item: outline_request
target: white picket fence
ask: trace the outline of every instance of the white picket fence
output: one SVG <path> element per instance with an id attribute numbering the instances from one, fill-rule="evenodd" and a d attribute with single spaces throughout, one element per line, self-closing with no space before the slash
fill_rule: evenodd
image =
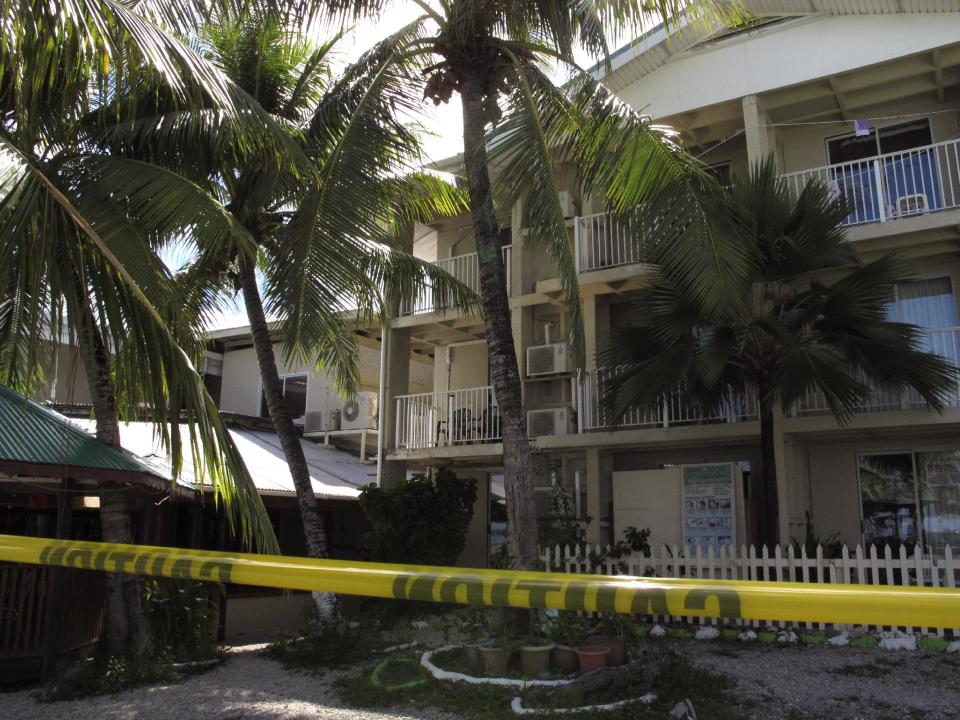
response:
<path id="1" fill-rule="evenodd" d="M 671 546 L 651 547 L 650 555 L 633 553 L 618 559 L 594 560 L 604 556 L 600 546 L 583 546 L 547 549 L 541 557 L 548 571 L 588 574 L 629 575 L 669 578 L 695 578 L 721 580 L 763 580 L 788 582 L 941 587 L 960 588 L 960 558 L 955 558 L 949 545 L 941 555 L 927 554 L 918 545 L 911 555 L 903 545 L 895 553 L 888 544 L 879 550 L 872 544 L 866 552 L 859 544 L 852 553 L 844 545 L 839 558 L 826 558 L 822 547 L 818 546 L 816 554 L 810 558 L 803 547 L 797 552 L 792 545 L 783 550 L 778 545 L 771 554 L 765 545 L 758 552 L 754 546 L 741 546 L 740 550 L 726 547 L 706 549 Z M 653 621 L 712 624 L 734 624 L 746 627 L 798 627 L 809 630 L 832 627 L 822 623 L 771 621 L 720 620 L 681 616 L 652 616 Z M 908 627 L 893 628 L 868 626 L 872 630 L 898 630 L 911 634 L 930 634 L 960 636 L 960 628 Z M 849 629 L 853 626 L 838 626 L 837 629 Z"/>

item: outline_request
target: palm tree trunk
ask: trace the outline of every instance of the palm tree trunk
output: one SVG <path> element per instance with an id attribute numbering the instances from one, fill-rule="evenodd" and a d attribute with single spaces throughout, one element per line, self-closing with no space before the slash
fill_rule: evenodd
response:
<path id="1" fill-rule="evenodd" d="M 295 489 L 305 537 L 308 556 L 312 558 L 324 558 L 328 556 L 327 540 L 322 516 L 313 490 L 308 467 L 300 440 L 300 434 L 289 413 L 283 394 L 282 384 L 277 367 L 271 338 L 256 278 L 255 263 L 251 260 L 244 258 L 239 261 L 240 283 L 259 368 L 264 396 L 271 419 L 280 441 Z M 314 593 L 314 598 L 321 620 L 328 620 L 335 612 L 335 597 L 329 593 Z"/>
<path id="2" fill-rule="evenodd" d="M 485 144 L 484 79 L 469 77 L 462 77 L 460 90 L 463 113 L 464 158 L 475 239 L 479 261 L 480 291 L 484 312 L 491 378 L 502 422 L 504 477 L 508 522 L 508 546 L 512 557 L 520 568 L 529 569 L 536 567 L 538 558 L 532 464 L 523 413 L 522 390 L 512 330 L 511 317 L 498 223 L 495 214 Z"/>
<path id="3" fill-rule="evenodd" d="M 144 590 L 141 578 L 131 574 L 109 573 L 107 577 L 107 617 L 105 625 L 106 652 L 109 657 L 129 657 L 139 661 L 148 659 L 153 649 L 153 637 L 143 608 Z M 82 310 L 77 330 L 78 344 L 83 363 L 95 416 L 97 440 L 116 449 L 121 449 L 116 396 L 111 371 L 111 359 L 90 308 Z M 134 544 L 125 489 L 121 487 L 107 487 L 102 489 L 100 497 L 100 515 L 103 541 L 111 543 Z"/>
<path id="4" fill-rule="evenodd" d="M 775 431 L 773 406 L 761 400 L 760 409 L 760 422 L 762 477 L 762 481 L 764 493 L 764 516 L 763 520 L 764 542 L 771 548 L 777 545 L 779 538 L 779 509 L 774 435 Z M 761 391 L 760 398 L 766 397 Z"/>

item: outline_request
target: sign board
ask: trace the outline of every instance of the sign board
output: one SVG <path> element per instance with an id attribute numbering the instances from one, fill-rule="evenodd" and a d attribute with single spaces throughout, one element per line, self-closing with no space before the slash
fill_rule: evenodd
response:
<path id="1" fill-rule="evenodd" d="M 737 525 L 736 490 L 736 465 L 732 463 L 711 463 L 707 464 L 684 465 L 681 468 L 682 502 L 682 522 L 683 542 L 693 550 L 699 545 L 704 551 L 711 546 L 715 548 L 735 546 Z"/>

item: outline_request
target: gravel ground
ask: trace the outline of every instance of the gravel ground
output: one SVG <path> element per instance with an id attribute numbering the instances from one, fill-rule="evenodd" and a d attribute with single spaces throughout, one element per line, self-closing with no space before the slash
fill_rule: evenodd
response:
<path id="1" fill-rule="evenodd" d="M 687 655 L 692 661 L 735 679 L 734 696 L 741 701 L 741 710 L 757 720 L 787 719 L 848 720 L 954 719 L 960 717 L 960 657 L 920 652 L 894 652 L 845 648 L 774 647 L 726 643 L 670 642 L 659 647 L 669 646 Z M 229 661 L 223 666 L 180 683 L 136 688 L 117 694 L 67 702 L 38 703 L 32 690 L 0 694 L 0 717 L 21 720 L 125 720 L 144 717 L 154 720 L 254 719 L 317 718 L 333 720 L 456 720 L 448 714 L 426 710 L 383 712 L 345 708 L 335 693 L 334 683 L 343 673 L 332 672 L 320 678 L 287 671 L 278 663 L 259 655 L 260 645 L 235 648 Z"/>
<path id="2" fill-rule="evenodd" d="M 343 674 L 332 672 L 320 677 L 288 672 L 279 664 L 260 655 L 261 645 L 234 648 L 228 662 L 216 669 L 175 684 L 147 686 L 127 690 L 113 696 L 102 696 L 74 701 L 43 703 L 35 701 L 34 690 L 0 694 L 0 717 L 19 720 L 126 720 L 138 718 L 153 720 L 229 720 L 278 719 L 371 720 L 453 720 L 443 713 L 423 711 L 381 712 L 344 708 L 334 692 L 334 681 Z"/>
<path id="3" fill-rule="evenodd" d="M 953 719 L 960 717 L 960 656 L 918 652 L 901 652 L 853 648 L 801 647 L 778 647 L 687 642 L 676 645 L 694 662 L 734 678 L 736 683 L 735 696 L 743 700 L 744 710 L 757 720 L 773 718 L 813 718 L 827 720 L 899 720 L 904 718 Z"/>

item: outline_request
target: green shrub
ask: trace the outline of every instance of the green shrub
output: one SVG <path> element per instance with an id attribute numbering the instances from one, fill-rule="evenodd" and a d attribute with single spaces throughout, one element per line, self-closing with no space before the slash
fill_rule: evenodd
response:
<path id="1" fill-rule="evenodd" d="M 439 467 L 434 469 L 431 477 L 420 473 L 386 488 L 369 485 L 361 490 L 359 501 L 369 523 L 369 531 L 364 535 L 363 544 L 369 559 L 378 562 L 410 563 L 434 565 L 453 565 L 464 549 L 467 529 L 472 518 L 477 495 L 476 480 L 459 478 L 449 467 Z"/>
<path id="2" fill-rule="evenodd" d="M 158 648 L 171 655 L 178 661 L 188 661 L 214 658 L 217 653 L 214 598 L 220 593 L 219 585 L 186 579 L 148 578 L 144 586 L 146 612 Z"/>
<path id="3" fill-rule="evenodd" d="M 942 637 L 923 637 L 918 640 L 918 647 L 924 650 L 942 652 L 946 650 L 950 643 Z"/>

